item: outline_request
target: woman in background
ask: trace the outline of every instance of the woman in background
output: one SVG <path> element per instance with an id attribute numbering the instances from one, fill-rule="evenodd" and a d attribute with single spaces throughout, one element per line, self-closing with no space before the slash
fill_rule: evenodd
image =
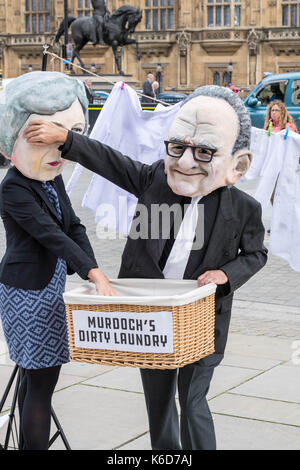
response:
<path id="1" fill-rule="evenodd" d="M 287 110 L 284 104 L 281 100 L 275 100 L 270 102 L 267 108 L 266 118 L 264 126 L 264 130 L 268 130 L 271 124 L 270 131 L 276 133 L 288 128 L 290 131 L 297 132 L 297 127 L 294 120 Z M 279 175 L 278 175 L 273 192 L 270 199 L 271 204 L 273 205 Z M 268 229 L 266 233 L 270 233 L 270 229 Z"/>
<path id="2" fill-rule="evenodd" d="M 157 98 L 157 96 L 159 92 L 159 83 L 156 81 L 155 80 L 152 84 L 153 94 L 154 92 L 154 98 Z"/>
<path id="3" fill-rule="evenodd" d="M 265 121 L 264 128 L 266 130 L 268 130 L 271 122 L 271 132 L 280 132 L 288 127 L 290 131 L 297 132 L 297 127 L 292 117 L 288 112 L 283 102 L 279 100 L 275 100 L 268 104 Z"/>

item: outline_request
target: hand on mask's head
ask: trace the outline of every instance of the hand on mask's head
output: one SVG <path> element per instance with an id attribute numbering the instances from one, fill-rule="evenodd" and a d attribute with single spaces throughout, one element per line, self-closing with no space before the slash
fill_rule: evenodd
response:
<path id="1" fill-rule="evenodd" d="M 69 108 L 51 115 L 45 115 L 31 114 L 19 134 L 16 140 L 12 151 L 11 160 L 18 170 L 25 176 L 31 179 L 42 181 L 47 181 L 52 180 L 62 172 L 64 161 L 61 157 L 61 153 L 56 144 L 41 147 L 28 143 L 23 134 L 24 130 L 30 122 L 37 120 L 51 121 L 67 129 L 83 133 L 85 125 L 85 120 L 81 104 L 77 98 Z"/>
<path id="2" fill-rule="evenodd" d="M 207 96 L 197 96 L 185 104 L 177 114 L 171 126 L 168 137 L 168 141 L 176 141 L 180 149 L 180 144 L 188 144 L 195 148 L 181 146 L 182 157 L 178 158 L 166 153 L 165 160 L 165 169 L 168 183 L 173 192 L 179 195 L 191 197 L 206 195 L 220 187 L 235 183 L 247 170 L 250 164 L 251 155 L 248 149 L 241 150 L 232 156 L 233 148 L 239 132 L 239 119 L 234 109 L 226 100 Z M 207 158 L 207 153 L 211 153 L 211 159 Z"/>

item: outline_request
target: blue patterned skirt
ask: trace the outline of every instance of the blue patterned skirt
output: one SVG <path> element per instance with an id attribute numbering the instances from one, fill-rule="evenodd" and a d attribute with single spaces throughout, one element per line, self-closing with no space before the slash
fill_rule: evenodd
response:
<path id="1" fill-rule="evenodd" d="M 8 286 L 0 283 L 0 313 L 4 334 L 8 345 L 10 358 L 18 365 L 26 369 L 37 369 L 60 365 L 69 361 L 68 337 L 64 303 L 62 295 L 65 289 L 66 275 L 66 264 L 64 260 L 58 259 L 55 272 L 49 284 L 43 290 L 25 290 Z"/>

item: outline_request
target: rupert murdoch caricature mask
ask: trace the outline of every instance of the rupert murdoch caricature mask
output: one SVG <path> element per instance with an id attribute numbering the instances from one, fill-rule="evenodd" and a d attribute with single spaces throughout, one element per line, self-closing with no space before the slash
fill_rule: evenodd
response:
<path id="1" fill-rule="evenodd" d="M 220 187 L 234 184 L 249 168 L 251 161 L 251 154 L 249 150 L 251 130 L 251 122 L 247 111 L 241 99 L 231 90 L 217 86 L 205 86 L 199 88 L 189 96 L 177 114 L 172 124 L 166 141 L 165 168 L 168 184 L 174 193 L 189 197 L 204 196 Z"/>

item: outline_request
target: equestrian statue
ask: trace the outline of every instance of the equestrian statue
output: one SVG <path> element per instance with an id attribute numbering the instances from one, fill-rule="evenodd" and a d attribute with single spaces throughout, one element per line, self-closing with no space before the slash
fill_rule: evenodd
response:
<path id="1" fill-rule="evenodd" d="M 81 59 L 79 53 L 90 40 L 94 46 L 98 44 L 111 46 L 113 51 L 117 69 L 120 75 L 124 75 L 121 66 L 120 59 L 118 53 L 118 47 L 133 44 L 136 46 L 136 56 L 139 61 L 141 57 L 138 42 L 128 36 L 134 32 L 137 25 L 142 20 L 142 11 L 130 5 L 125 5 L 116 10 L 111 16 L 107 8 L 104 0 L 92 0 L 93 10 L 93 17 L 87 16 L 77 18 L 73 16 L 67 16 L 68 26 L 71 27 L 72 36 L 75 47 L 74 46 L 71 62 L 73 62 L 76 57 L 81 65 L 84 69 L 84 64 Z M 60 25 L 55 38 L 55 43 L 59 41 L 64 32 L 65 24 L 63 19 Z"/>

